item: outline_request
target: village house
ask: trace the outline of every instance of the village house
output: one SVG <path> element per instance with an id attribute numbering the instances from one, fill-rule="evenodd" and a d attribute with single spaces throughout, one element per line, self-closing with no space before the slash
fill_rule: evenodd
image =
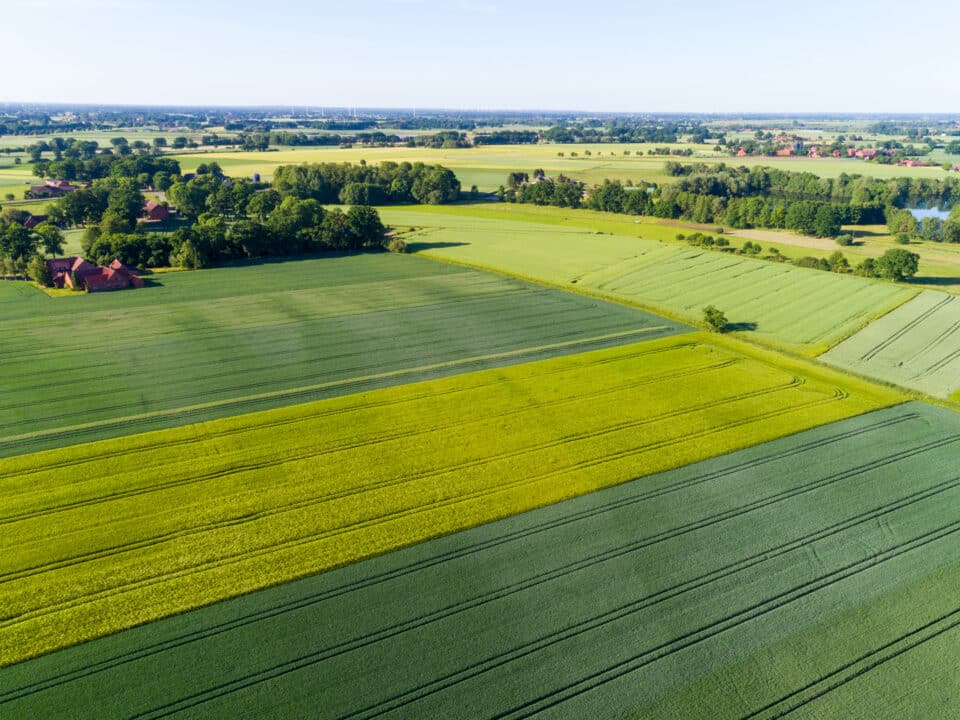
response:
<path id="1" fill-rule="evenodd" d="M 51 259 L 45 262 L 53 278 L 53 285 L 57 288 L 70 288 L 92 292 L 123 289 L 131 287 L 140 288 L 145 286 L 136 269 L 122 264 L 116 259 L 107 267 L 98 266 L 79 256 Z"/>
<path id="2" fill-rule="evenodd" d="M 139 218 L 138 222 L 162 222 L 168 219 L 171 215 L 169 208 L 165 205 L 159 203 L 152 199 L 146 201 L 144 207 L 144 215 Z"/>
<path id="3" fill-rule="evenodd" d="M 74 185 L 67 181 L 48 179 L 44 185 L 32 186 L 25 192 L 24 197 L 28 199 L 54 198 L 63 196 L 79 189 L 79 187 Z"/>

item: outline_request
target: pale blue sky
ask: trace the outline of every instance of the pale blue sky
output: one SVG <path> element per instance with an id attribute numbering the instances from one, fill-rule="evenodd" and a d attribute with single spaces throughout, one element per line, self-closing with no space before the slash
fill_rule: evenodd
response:
<path id="1" fill-rule="evenodd" d="M 888 0 L 819 0 L 779 5 L 755 0 L 664 2 L 451 0 L 338 0 L 334 2 L 267 0 L 137 2 L 124 0 L 3 0 L 1 16 L 6 70 L 0 81 L 0 101 L 115 103 L 570 109 L 603 111 L 800 112 L 960 112 L 958 35 L 960 0 L 910 4 Z"/>

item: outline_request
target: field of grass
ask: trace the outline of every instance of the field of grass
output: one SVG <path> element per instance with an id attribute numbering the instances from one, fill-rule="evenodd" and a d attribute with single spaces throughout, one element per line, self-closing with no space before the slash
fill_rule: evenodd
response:
<path id="1" fill-rule="evenodd" d="M 216 717 L 425 718 L 453 716 L 476 718 L 594 718 L 955 717 L 960 710 L 956 649 L 960 636 L 960 524 L 955 511 L 960 495 L 955 459 L 960 442 L 960 416 L 919 402 L 867 414 L 609 489 L 148 625 L 0 671 L 0 711 L 13 717 L 160 717 Z"/>
<path id="2" fill-rule="evenodd" d="M 0 204 L 5 204 L 5 195 L 11 193 L 15 196 L 15 200 L 22 200 L 24 191 L 31 185 L 39 184 L 39 180 L 32 174 L 32 168 L 29 164 L 17 165 L 12 164 L 12 160 L 4 159 L 0 155 Z"/>
<path id="3" fill-rule="evenodd" d="M 702 308 L 710 303 L 724 311 L 735 329 L 748 330 L 755 339 L 812 355 L 822 352 L 917 293 L 891 283 L 800 268 L 651 239 L 668 233 L 675 237 L 678 228 L 633 221 L 630 217 L 550 208 L 525 208 L 502 203 L 438 208 L 382 208 L 383 219 L 400 229 L 411 226 L 421 229 L 406 236 L 413 249 L 428 256 L 493 269 L 565 287 L 585 289 L 689 321 L 700 321 Z"/>
<path id="4" fill-rule="evenodd" d="M 723 337 L 692 333 L 659 340 L 388 388 L 270 411 L 0 460 L 0 517 L 7 530 L 0 539 L 0 664 L 8 664 L 163 616 L 345 564 L 386 551 L 898 402 L 897 394 L 800 361 L 790 361 Z"/>
<path id="5" fill-rule="evenodd" d="M 750 166 L 763 165 L 793 171 L 814 173 L 823 177 L 836 177 L 844 173 L 886 178 L 893 177 L 915 177 L 938 178 L 947 175 L 941 168 L 910 168 L 875 164 L 857 160 L 826 158 L 737 158 L 714 152 L 712 146 L 678 144 L 670 147 L 693 149 L 693 157 L 668 157 L 647 155 L 658 144 L 604 144 L 561 145 L 557 144 L 494 146 L 460 149 L 329 147 L 283 149 L 271 152 L 224 151 L 176 154 L 184 172 L 191 172 L 201 163 L 218 162 L 227 174 L 250 177 L 255 172 L 268 179 L 276 166 L 309 162 L 359 162 L 378 163 L 382 161 L 438 163 L 453 169 L 465 190 L 476 184 L 481 191 L 494 191 L 505 182 L 510 171 L 531 171 L 540 167 L 550 175 L 564 174 L 587 183 L 600 183 L 605 178 L 662 183 L 671 181 L 664 171 L 664 163 L 670 160 L 708 162 Z"/>
<path id="6" fill-rule="evenodd" d="M 5 339 L 0 354 L 0 456 L 189 423 L 455 373 L 637 341 L 687 330 L 677 323 L 628 308 L 421 258 L 384 253 L 320 258 L 148 276 L 155 286 L 134 291 L 52 298 L 35 289 L 0 282 L 0 329 Z"/>
<path id="7" fill-rule="evenodd" d="M 926 291 L 887 315 L 877 320 L 824 355 L 821 359 L 837 367 L 921 391 L 936 397 L 946 398 L 960 389 L 960 298 L 938 292 Z"/>

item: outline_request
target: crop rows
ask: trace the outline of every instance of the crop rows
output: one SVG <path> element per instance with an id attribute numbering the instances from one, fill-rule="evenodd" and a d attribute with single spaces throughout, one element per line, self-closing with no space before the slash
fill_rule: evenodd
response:
<path id="1" fill-rule="evenodd" d="M 729 254 L 682 247 L 626 235 L 598 234 L 572 228 L 514 219 L 509 213 L 501 220 L 472 217 L 469 206 L 459 216 L 456 208 L 444 208 L 442 212 L 383 209 L 385 217 L 428 226 L 410 240 L 419 253 L 485 268 L 489 268 L 559 285 L 582 287 L 671 316 L 700 321 L 702 307 L 713 304 L 724 312 L 734 329 L 750 330 L 752 335 L 770 344 L 813 355 L 822 353 L 875 318 L 909 299 L 916 293 L 889 283 L 817 271 Z M 645 226 L 637 224 L 635 232 L 642 235 Z"/>
<path id="2" fill-rule="evenodd" d="M 586 354 L 491 370 L 257 414 L 0 461 L 0 521 L 5 528 L 0 564 L 0 646 L 6 663 L 178 611 L 343 564 L 390 549 L 738 448 L 895 401 L 896 396 L 802 366 L 776 368 L 759 356 L 744 356 L 725 343 L 694 334 Z"/>
<path id="3" fill-rule="evenodd" d="M 823 356 L 823 360 L 838 367 L 925 392 L 932 396 L 945 398 L 960 390 L 960 304 L 954 296 L 934 291 L 925 291 L 909 302 L 871 324 Z"/>
<path id="4" fill-rule="evenodd" d="M 960 612 L 954 590 L 960 574 L 960 524 L 953 509 L 960 500 L 960 479 L 953 461 L 960 446 L 960 417 L 913 402 L 871 413 L 608 489 L 212 606 L 1 670 L 0 710 L 23 716 L 49 716 L 51 709 L 68 708 L 74 717 L 233 717 L 244 712 L 266 717 L 441 717 L 454 707 L 465 717 L 709 717 L 854 716 L 862 699 L 849 686 L 864 682 L 913 694 L 914 707 L 928 695 L 956 711 L 943 691 L 951 677 L 941 669 L 953 646 L 936 642 L 956 634 Z M 917 686 L 920 671 L 935 683 Z M 224 667 L 223 657 L 244 659 Z"/>
<path id="5" fill-rule="evenodd" d="M 368 256 L 324 259 L 341 272 L 329 285 L 250 294 L 248 285 L 284 279 L 275 265 L 230 269 L 243 290 L 236 296 L 209 297 L 218 276 L 209 275 L 182 285 L 177 303 L 164 294 L 156 306 L 145 307 L 118 292 L 116 305 L 105 305 L 98 296 L 49 300 L 27 317 L 13 313 L 2 322 L 7 340 L 0 352 L 0 383 L 6 390 L 0 402 L 0 455 L 10 455 L 282 406 L 420 379 L 615 345 L 680 332 L 683 326 L 641 312 L 415 258 Z M 371 281 L 369 263 L 377 269 L 379 280 Z M 93 299 L 84 315 L 73 312 Z M 169 289 L 145 288 L 143 295 Z M 421 273 L 411 276 L 408 264 Z M 347 282 L 353 272 L 359 282 Z"/>

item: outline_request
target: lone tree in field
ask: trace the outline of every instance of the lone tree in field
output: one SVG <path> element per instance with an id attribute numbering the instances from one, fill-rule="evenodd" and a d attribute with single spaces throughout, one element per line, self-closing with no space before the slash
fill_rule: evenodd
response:
<path id="1" fill-rule="evenodd" d="M 919 255 L 901 248 L 889 249 L 879 258 L 875 262 L 876 273 L 881 277 L 898 281 L 911 278 L 918 272 Z"/>
<path id="2" fill-rule="evenodd" d="M 704 321 L 710 330 L 714 332 L 723 333 L 727 326 L 727 319 L 723 312 L 711 305 L 703 307 L 703 317 Z"/>

